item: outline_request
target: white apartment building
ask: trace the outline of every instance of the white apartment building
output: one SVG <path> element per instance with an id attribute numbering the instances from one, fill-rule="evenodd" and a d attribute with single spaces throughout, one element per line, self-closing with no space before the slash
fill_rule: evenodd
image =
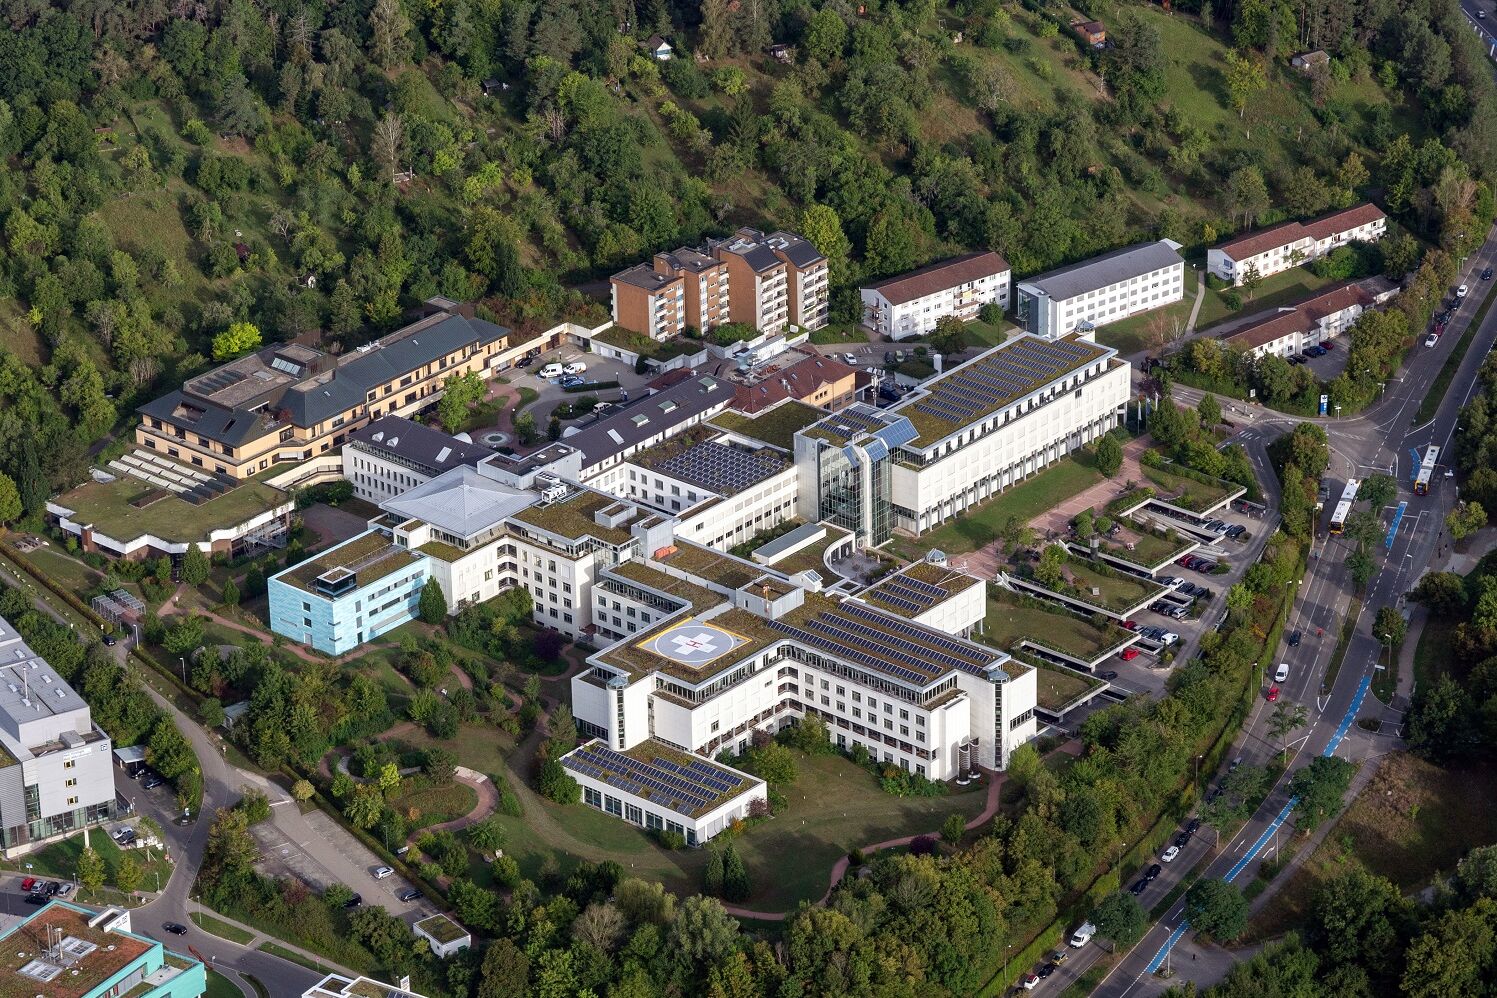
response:
<path id="1" fill-rule="evenodd" d="M 1295 305 L 1280 308 L 1221 337 L 1221 342 L 1230 349 L 1239 350 L 1253 356 L 1274 356 L 1288 357 L 1322 341 L 1334 338 L 1349 329 L 1363 313 L 1392 295 L 1376 285 L 1390 286 L 1394 294 L 1398 287 L 1377 277 L 1368 281 L 1349 281 L 1324 290 L 1312 297 Z"/>
<path id="2" fill-rule="evenodd" d="M 650 621 L 625 619 L 624 638 L 588 659 L 593 668 L 572 679 L 573 709 L 581 728 L 619 753 L 651 740 L 700 756 L 745 749 L 754 730 L 774 731 L 809 713 L 821 716 L 838 747 L 863 746 L 877 759 L 941 781 L 978 767 L 1003 769 L 1013 749 L 1035 735 L 1035 675 L 1004 653 L 964 639 L 986 613 L 982 581 L 939 566 L 918 566 L 854 598 L 835 598 L 809 590 L 759 566 L 682 542 L 655 558 L 626 580 L 637 612 L 654 598 Z M 944 628 L 922 622 L 939 618 Z"/>
<path id="3" fill-rule="evenodd" d="M 989 498 L 1118 426 L 1130 393 L 1130 370 L 1113 349 L 1079 336 L 1053 340 L 1023 334 L 925 383 L 887 411 L 859 404 L 829 416 L 795 434 L 799 516 L 809 522 L 824 520 L 856 532 L 864 545 L 882 545 L 897 527 L 918 535 Z"/>
<path id="4" fill-rule="evenodd" d="M 1329 214 L 1305 223 L 1289 222 L 1260 231 L 1246 233 L 1208 251 L 1208 271 L 1231 285 L 1241 285 L 1252 270 L 1260 277 L 1265 277 L 1320 258 L 1337 248 L 1353 242 L 1377 242 L 1386 232 L 1386 214 L 1374 204 L 1365 203 Z"/>
<path id="5" fill-rule="evenodd" d="M 743 542 L 795 515 L 796 472 L 792 462 L 773 448 L 751 445 L 709 428 L 696 427 L 636 454 L 628 460 L 587 481 L 592 487 L 676 518 L 676 535 L 714 548 L 726 549 Z"/>
<path id="6" fill-rule="evenodd" d="M 402 417 L 385 416 L 351 434 L 341 452 L 343 477 L 352 483 L 356 497 L 377 504 L 400 495 L 457 466 L 475 466 L 495 451 Z"/>
<path id="7" fill-rule="evenodd" d="M 984 305 L 994 303 L 1007 310 L 1010 301 L 1011 267 L 1000 255 L 989 251 L 954 257 L 860 289 L 865 325 L 880 335 L 897 340 L 926 335 L 933 331 L 938 320 L 947 315 L 954 315 L 966 322 L 972 320 Z"/>
<path id="8" fill-rule="evenodd" d="M 0 831 L 6 856 L 22 854 L 48 839 L 109 819 L 115 812 L 112 739 L 92 722 L 90 708 L 77 692 L 28 646 L 9 622 L 0 618 L 0 705 Z"/>
<path id="9" fill-rule="evenodd" d="M 1048 340 L 1088 331 L 1135 315 L 1163 307 L 1183 299 L 1185 262 L 1177 253 L 1181 245 L 1170 240 L 1159 240 L 1122 249 L 1019 282 L 1017 318 L 1027 331 Z"/>

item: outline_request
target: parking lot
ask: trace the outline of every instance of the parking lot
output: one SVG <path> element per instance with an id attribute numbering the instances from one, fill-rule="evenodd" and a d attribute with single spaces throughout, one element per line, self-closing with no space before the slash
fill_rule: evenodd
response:
<path id="1" fill-rule="evenodd" d="M 618 401 L 623 391 L 636 398 L 653 375 L 636 375 L 632 366 L 620 361 L 581 351 L 572 346 L 564 346 L 539 355 L 527 367 L 511 369 L 507 374 L 510 384 L 537 392 L 539 398 L 524 411 L 533 416 L 537 426 L 544 430 L 552 411 L 563 402 L 590 393 L 601 400 Z M 549 363 L 566 364 L 575 360 L 586 364 L 585 382 L 618 382 L 620 387 L 581 393 L 570 393 L 561 386 L 561 378 L 542 379 L 539 372 Z"/>

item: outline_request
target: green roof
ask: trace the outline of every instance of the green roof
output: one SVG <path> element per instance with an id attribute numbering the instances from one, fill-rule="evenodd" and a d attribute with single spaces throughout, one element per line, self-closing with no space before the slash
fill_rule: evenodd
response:
<path id="1" fill-rule="evenodd" d="M 513 519 L 571 540 L 580 540 L 589 536 L 609 544 L 620 545 L 627 543 L 632 537 L 628 530 L 599 524 L 593 517 L 601 510 L 621 504 L 621 500 L 596 492 L 584 490 L 574 493 L 562 501 L 532 505 L 514 515 Z"/>
<path id="2" fill-rule="evenodd" d="M 725 430 L 755 439 L 786 450 L 793 450 L 793 439 L 795 432 L 813 424 L 826 414 L 823 410 L 796 400 L 788 400 L 783 403 L 752 416 L 729 410 L 712 417 L 711 424 Z"/>
<path id="3" fill-rule="evenodd" d="M 737 589 L 763 574 L 768 570 L 726 555 L 706 547 L 679 541 L 676 550 L 669 554 L 656 560 L 701 579 L 724 586 L 729 589 Z"/>
<path id="4" fill-rule="evenodd" d="M 90 481 L 58 497 L 53 502 L 74 512 L 71 519 L 92 526 L 99 532 L 124 543 L 147 533 L 168 542 L 205 541 L 211 532 L 236 527 L 267 511 L 292 501 L 287 493 L 260 482 L 243 482 L 228 492 L 199 505 L 128 475 L 122 475 L 110 483 Z M 154 494 L 161 494 L 159 498 L 139 507 L 131 504 Z"/>
<path id="5" fill-rule="evenodd" d="M 316 578 L 333 569 L 358 565 L 356 588 L 362 588 L 412 563 L 418 555 L 395 544 L 382 534 L 371 532 L 298 564 L 276 577 L 281 581 L 312 593 L 311 584 Z"/>
<path id="6" fill-rule="evenodd" d="M 620 563 L 608 570 L 611 574 L 688 602 L 695 613 L 725 602 L 725 597 L 706 588 L 668 574 L 643 562 L 631 560 Z"/>
<path id="7" fill-rule="evenodd" d="M 439 913 L 417 922 L 416 927 L 436 939 L 439 943 L 446 944 L 469 935 L 468 931 L 464 929 L 456 922 L 444 915 Z"/>

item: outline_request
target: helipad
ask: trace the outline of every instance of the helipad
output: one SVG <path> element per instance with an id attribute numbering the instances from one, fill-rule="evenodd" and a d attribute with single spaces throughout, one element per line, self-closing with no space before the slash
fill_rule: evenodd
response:
<path id="1" fill-rule="evenodd" d="M 682 623 L 645 640 L 640 646 L 646 651 L 677 663 L 691 667 L 702 667 L 748 642 L 747 638 L 712 624 L 693 620 Z"/>

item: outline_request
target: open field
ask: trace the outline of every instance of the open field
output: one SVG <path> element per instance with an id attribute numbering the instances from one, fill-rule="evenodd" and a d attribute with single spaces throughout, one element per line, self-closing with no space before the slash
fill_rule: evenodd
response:
<path id="1" fill-rule="evenodd" d="M 1255 939 L 1266 939 L 1294 927 L 1303 919 L 1319 886 L 1354 864 L 1362 864 L 1372 872 L 1387 877 L 1405 894 L 1418 892 L 1440 874 L 1448 873 L 1469 849 L 1497 842 L 1497 768 L 1488 761 L 1457 769 L 1443 769 L 1405 752 L 1388 755 L 1373 779 L 1342 816 L 1334 830 L 1252 922 L 1249 932 Z"/>
<path id="2" fill-rule="evenodd" d="M 948 554 L 961 554 L 980 549 L 998 538 L 1005 524 L 1011 519 L 1021 523 L 1027 523 L 1054 506 L 1059 499 L 1073 495 L 1101 481 L 1103 476 L 1094 467 L 1089 454 L 1081 453 L 1067 457 L 978 506 L 964 511 L 958 518 L 916 538 L 897 537 L 891 548 L 898 555 L 916 561 L 932 548 L 938 548 Z"/>

